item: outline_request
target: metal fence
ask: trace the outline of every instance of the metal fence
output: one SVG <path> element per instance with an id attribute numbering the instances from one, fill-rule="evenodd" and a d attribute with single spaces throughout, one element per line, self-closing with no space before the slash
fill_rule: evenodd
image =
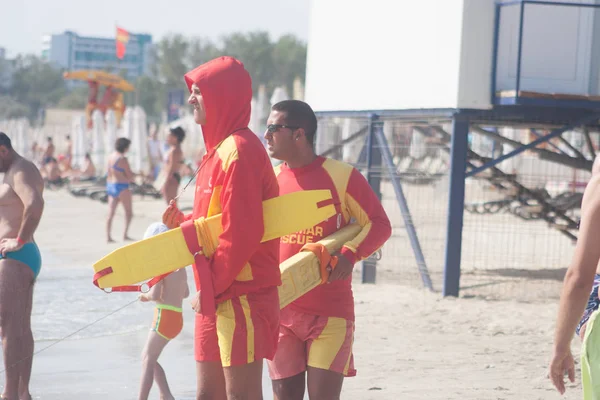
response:
<path id="1" fill-rule="evenodd" d="M 574 242 L 562 227 L 544 221 L 539 214 L 539 198 L 557 207 L 573 220 L 577 220 L 582 193 L 590 173 L 541 159 L 537 152 L 525 152 L 496 166 L 505 175 L 493 179 L 484 173 L 466 180 L 461 267 L 461 295 L 523 300 L 529 300 L 558 297 L 563 276 L 572 254 Z M 377 282 L 396 282 L 427 287 L 429 278 L 434 291 L 442 291 L 448 208 L 450 151 L 447 138 L 451 133 L 451 121 L 439 121 L 434 125 L 390 117 L 374 121 L 364 117 L 352 118 L 320 116 L 316 145 L 317 152 L 353 164 L 380 189 L 382 202 L 392 222 L 393 234 L 382 250 L 382 258 L 376 264 Z M 470 151 L 485 160 L 510 152 L 513 147 L 488 138 L 472 128 L 469 137 Z M 499 134 L 525 144 L 534 139 L 542 132 L 529 129 L 500 128 Z M 561 147 L 565 152 L 573 151 L 567 146 L 578 147 L 581 138 L 575 132 L 566 134 L 567 144 L 557 140 L 544 145 Z M 394 165 L 389 169 L 385 161 L 386 146 L 374 134 L 368 142 L 374 125 L 379 123 Z M 364 280 L 374 279 L 368 263 L 362 267 Z M 503 180 L 512 180 L 525 189 L 516 191 L 515 185 L 506 185 Z M 369 149 L 369 145 L 382 155 L 381 164 Z"/>

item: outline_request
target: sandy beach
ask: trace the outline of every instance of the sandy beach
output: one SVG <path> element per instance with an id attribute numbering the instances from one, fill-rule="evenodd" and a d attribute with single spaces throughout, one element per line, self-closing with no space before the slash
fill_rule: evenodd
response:
<path id="1" fill-rule="evenodd" d="M 505 277 L 501 296 L 489 296 L 475 287 L 463 291 L 460 298 L 441 298 L 441 272 L 434 261 L 430 270 L 436 291 L 432 293 L 421 288 L 416 270 L 408 260 L 413 259 L 396 202 L 386 195 L 383 199 L 394 225 L 394 236 L 384 248 L 384 257 L 379 265 L 377 285 L 360 284 L 361 264 L 356 265 L 354 276 L 356 307 L 355 363 L 359 375 L 345 381 L 342 399 L 560 399 L 577 399 L 581 397 L 579 369 L 576 383 L 569 386 L 565 397 L 558 396 L 545 376 L 550 353 L 560 278 L 537 285 L 546 290 L 548 296 L 531 296 L 526 299 L 510 299 L 510 287 L 518 287 L 517 293 L 523 293 L 523 277 Z M 36 238 L 43 252 L 44 264 L 37 286 L 34 300 L 33 325 L 37 351 L 52 345 L 35 356 L 31 388 L 35 399 L 134 399 L 137 395 L 140 370 L 140 355 L 152 316 L 151 305 L 135 303 L 61 342 L 54 342 L 135 300 L 132 294 L 105 294 L 92 285 L 92 262 L 124 243 L 105 244 L 104 227 L 107 205 L 85 198 L 76 198 L 62 190 L 45 192 L 46 210 Z M 177 399 L 193 399 L 195 391 L 195 369 L 192 353 L 193 311 L 184 303 L 184 332 L 167 347 L 160 360 L 167 373 L 173 391 Z M 162 201 L 136 198 L 131 235 L 139 239 L 148 224 L 160 218 L 164 205 Z M 120 238 L 123 216 L 119 210 L 113 227 L 114 239 Z M 269 379 L 264 375 L 265 399 L 271 398 Z M 444 236 L 437 228 L 436 232 L 421 229 L 420 235 Z M 183 196 L 182 206 L 191 204 L 191 191 Z M 465 269 L 464 281 L 478 273 Z M 535 288 L 539 281 L 530 278 L 527 288 Z M 573 350 L 578 358 L 579 344 L 574 339 Z M 419 211 L 415 211 L 415 221 L 419 221 Z M 151 398 L 159 398 L 154 389 Z M 436 253 L 437 246 L 426 253 Z"/>

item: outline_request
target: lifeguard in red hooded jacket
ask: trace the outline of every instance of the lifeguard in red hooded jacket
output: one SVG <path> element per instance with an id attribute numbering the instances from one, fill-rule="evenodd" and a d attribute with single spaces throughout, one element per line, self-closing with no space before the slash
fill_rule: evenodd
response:
<path id="1" fill-rule="evenodd" d="M 198 399 L 262 398 L 262 359 L 272 359 L 277 346 L 279 323 L 279 301 L 277 288 L 281 283 L 279 267 L 279 239 L 260 244 L 264 231 L 262 201 L 278 196 L 278 184 L 269 158 L 259 138 L 247 127 L 250 119 L 252 91 L 250 76 L 240 61 L 230 57 L 220 57 L 204 64 L 184 75 L 190 92 L 189 103 L 194 107 L 194 120 L 201 125 L 207 152 L 203 159 L 197 179 L 193 213 L 186 216 L 172 203 L 163 214 L 164 223 L 172 228 L 191 218 L 208 217 L 221 213 L 223 229 L 216 252 L 210 259 L 203 258 L 193 266 L 198 293 L 191 303 L 196 311 L 195 334 L 195 358 L 197 362 Z M 213 291 L 217 312 L 212 312 L 200 293 L 206 290 Z"/>

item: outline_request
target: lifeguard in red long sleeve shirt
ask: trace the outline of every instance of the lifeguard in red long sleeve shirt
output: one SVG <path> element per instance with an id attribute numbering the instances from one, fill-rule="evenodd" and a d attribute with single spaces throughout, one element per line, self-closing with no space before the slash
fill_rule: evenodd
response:
<path id="1" fill-rule="evenodd" d="M 338 255 L 339 261 L 336 267 L 330 274 L 328 283 L 317 287 L 281 310 L 281 317 L 278 349 L 273 360 L 268 363 L 275 398 L 280 399 L 300 400 L 304 398 L 306 371 L 310 398 L 339 399 L 344 376 L 355 376 L 352 351 L 354 330 L 354 302 L 351 284 L 353 267 L 356 262 L 366 258 L 378 250 L 392 234 L 390 222 L 379 200 L 362 174 L 350 165 L 339 161 L 318 156 L 314 153 L 313 146 L 318 120 L 309 105 L 300 101 L 288 100 L 275 104 L 272 108 L 265 137 L 271 157 L 284 161 L 276 170 L 280 195 L 301 190 L 330 189 L 336 202 L 337 215 L 309 229 L 282 237 L 280 243 L 280 263 L 296 254 L 307 243 L 316 242 L 345 226 L 353 219 L 362 226 L 362 231 L 352 240 L 344 244 Z"/>
<path id="2" fill-rule="evenodd" d="M 277 288 L 281 283 L 279 267 L 279 239 L 260 244 L 264 232 L 262 201 L 278 196 L 278 186 L 271 162 L 259 138 L 247 128 L 250 117 L 252 91 L 250 76 L 240 61 L 230 57 L 221 57 L 204 64 L 184 75 L 190 92 L 189 103 L 193 106 L 195 122 L 201 125 L 207 152 L 203 159 L 197 179 L 193 213 L 185 217 L 172 203 L 163 216 L 163 220 L 171 229 L 186 220 L 208 217 L 221 213 L 223 229 L 216 252 L 210 259 L 203 258 L 194 265 L 194 275 L 199 292 L 191 303 L 196 311 L 195 334 L 195 358 L 197 362 L 198 399 L 262 398 L 262 359 L 272 359 L 276 349 L 279 324 L 279 300 Z M 211 276 L 217 306 L 214 314 L 202 310 L 200 292 L 208 287 Z M 208 280 L 203 273 L 204 267 L 209 269 Z"/>

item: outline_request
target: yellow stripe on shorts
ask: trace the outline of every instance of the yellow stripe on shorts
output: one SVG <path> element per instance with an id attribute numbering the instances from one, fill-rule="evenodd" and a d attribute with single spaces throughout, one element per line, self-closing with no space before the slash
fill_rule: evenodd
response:
<path id="1" fill-rule="evenodd" d="M 246 323 L 247 337 L 247 362 L 251 363 L 255 361 L 254 334 L 254 329 L 253 322 L 251 316 L 251 312 L 249 303 L 246 295 L 240 296 L 240 301 L 243 311 Z"/>
<path id="2" fill-rule="evenodd" d="M 232 301 L 228 300 L 218 304 L 216 312 L 216 326 L 222 366 L 227 367 L 231 365 L 231 360 L 233 340 L 236 325 L 235 316 Z"/>
<path id="3" fill-rule="evenodd" d="M 308 365 L 312 367 L 329 370 L 331 366 L 340 350 L 345 340 L 347 328 L 347 324 L 346 319 L 334 317 L 329 317 L 325 327 L 317 339 L 311 344 L 308 360 Z"/>

